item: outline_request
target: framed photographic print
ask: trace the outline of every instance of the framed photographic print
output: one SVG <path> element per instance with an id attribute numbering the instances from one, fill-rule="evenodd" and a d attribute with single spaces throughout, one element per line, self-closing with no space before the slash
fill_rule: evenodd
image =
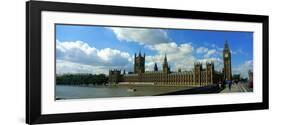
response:
<path id="1" fill-rule="evenodd" d="M 268 109 L 269 104 L 268 93 L 268 16 L 191 11 L 112 6 L 55 2 L 28 1 L 26 5 L 26 75 L 26 123 L 32 124 L 79 121 L 158 116 L 203 113 Z"/>

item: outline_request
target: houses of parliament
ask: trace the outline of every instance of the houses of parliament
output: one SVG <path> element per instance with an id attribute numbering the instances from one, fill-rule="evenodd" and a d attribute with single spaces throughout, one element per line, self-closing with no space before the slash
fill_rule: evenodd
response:
<path id="1" fill-rule="evenodd" d="M 162 70 L 158 70 L 157 64 L 155 63 L 153 71 L 145 71 L 145 54 L 142 56 L 140 52 L 137 57 L 135 53 L 134 64 L 134 72 L 126 74 L 125 71 L 121 74 L 121 70 L 113 69 L 115 70 L 109 70 L 109 78 L 108 82 L 111 84 L 125 83 L 130 84 L 147 83 L 155 85 L 164 86 L 204 86 L 218 83 L 225 80 L 231 80 L 232 75 L 231 64 L 231 54 L 230 49 L 227 42 L 225 42 L 223 52 L 223 58 L 224 66 L 221 72 L 215 71 L 214 66 L 214 62 L 205 62 L 205 68 L 203 68 L 202 63 L 198 62 L 194 63 L 194 68 L 190 71 L 181 71 L 180 69 L 176 72 L 172 72 L 168 63 L 166 54 L 163 61 Z"/>

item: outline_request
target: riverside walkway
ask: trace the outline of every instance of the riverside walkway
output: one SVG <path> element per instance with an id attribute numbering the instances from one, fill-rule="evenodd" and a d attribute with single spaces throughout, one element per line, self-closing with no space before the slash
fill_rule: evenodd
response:
<path id="1" fill-rule="evenodd" d="M 240 92 L 252 92 L 252 89 L 248 88 L 246 83 L 238 83 L 236 84 L 232 84 L 231 89 L 228 88 L 228 85 L 226 85 L 225 89 L 221 91 L 221 93 L 225 93 Z"/>

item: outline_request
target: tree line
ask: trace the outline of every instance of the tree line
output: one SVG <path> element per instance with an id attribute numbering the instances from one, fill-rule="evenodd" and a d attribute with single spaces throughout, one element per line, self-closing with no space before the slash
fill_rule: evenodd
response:
<path id="1" fill-rule="evenodd" d="M 104 74 L 93 74 L 95 75 L 91 74 L 65 74 L 61 75 L 56 75 L 56 84 L 61 85 L 105 85 L 108 81 L 108 76 L 107 76 Z"/>

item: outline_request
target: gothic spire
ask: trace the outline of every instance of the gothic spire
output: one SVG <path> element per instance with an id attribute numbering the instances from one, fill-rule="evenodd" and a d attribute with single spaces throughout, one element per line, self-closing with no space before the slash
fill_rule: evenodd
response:
<path id="1" fill-rule="evenodd" d="M 139 51 L 139 57 L 141 57 L 141 48 Z"/>
<path id="2" fill-rule="evenodd" d="M 165 73 L 169 73 L 170 70 L 169 67 L 167 60 L 166 53 L 165 54 L 163 66 L 163 70 Z"/>
<path id="3" fill-rule="evenodd" d="M 154 70 L 154 71 L 158 71 L 157 63 L 155 61 Z"/>
<path id="4" fill-rule="evenodd" d="M 168 61 L 167 60 L 166 54 L 165 52 L 164 63 Z"/>
<path id="5" fill-rule="evenodd" d="M 227 39 L 224 44 L 224 49 L 229 49 L 229 48 L 228 44 Z"/>

